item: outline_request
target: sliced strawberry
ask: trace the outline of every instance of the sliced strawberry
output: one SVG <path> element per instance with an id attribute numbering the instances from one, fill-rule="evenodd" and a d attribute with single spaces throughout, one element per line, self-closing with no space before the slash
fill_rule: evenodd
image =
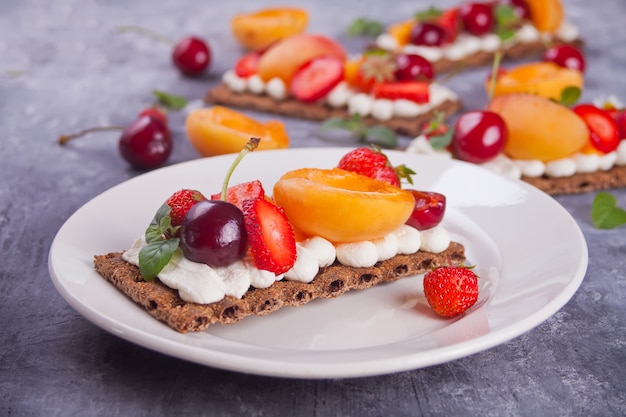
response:
<path id="1" fill-rule="evenodd" d="M 258 179 L 253 181 L 247 182 L 232 186 L 227 189 L 225 200 L 235 205 L 242 210 L 244 200 L 263 198 L 265 197 L 265 193 L 262 184 Z M 211 195 L 211 200 L 217 200 L 221 199 L 221 193 Z"/>
<path id="2" fill-rule="evenodd" d="M 454 42 L 461 29 L 461 25 L 459 15 L 459 8 L 449 8 L 451 9 L 444 10 L 441 14 L 435 21 L 439 26 L 443 28 L 446 35 L 444 38 L 444 43 L 449 43 Z"/>
<path id="3" fill-rule="evenodd" d="M 277 275 L 284 273 L 293 267 L 296 257 L 296 246 L 294 230 L 283 210 L 264 198 L 246 200 L 243 204 L 244 220 L 249 242 L 249 247 L 253 257 L 255 264 L 258 269 L 270 271 Z"/>
<path id="4" fill-rule="evenodd" d="M 377 98 L 394 100 L 399 99 L 404 99 L 423 104 L 429 102 L 429 84 L 424 82 L 414 81 L 406 82 L 384 83 L 375 85 L 372 90 L 372 94 Z"/>
<path id="5" fill-rule="evenodd" d="M 244 78 L 247 78 L 258 73 L 259 63 L 261 54 L 257 52 L 253 52 L 245 55 L 238 60 L 235 66 L 234 70 L 237 76 Z"/>
<path id="6" fill-rule="evenodd" d="M 313 102 L 318 100 L 328 94 L 344 77 L 344 64 L 342 60 L 331 56 L 327 56 L 313 59 L 298 70 L 291 81 L 290 91 L 297 100 L 304 102 Z"/>
<path id="7" fill-rule="evenodd" d="M 572 109 L 577 115 L 581 117 L 589 129 L 590 133 L 589 137 L 590 141 L 594 148 L 604 153 L 608 153 L 615 150 L 619 146 L 621 139 L 618 125 L 615 119 L 605 110 L 597 107 L 591 104 L 580 104 L 573 107 Z"/>
<path id="8" fill-rule="evenodd" d="M 206 200 L 206 198 L 203 194 L 196 190 L 186 189 L 181 189 L 168 198 L 165 203 L 170 207 L 171 227 L 178 227 L 182 225 L 183 220 L 190 209 L 198 202 Z"/>

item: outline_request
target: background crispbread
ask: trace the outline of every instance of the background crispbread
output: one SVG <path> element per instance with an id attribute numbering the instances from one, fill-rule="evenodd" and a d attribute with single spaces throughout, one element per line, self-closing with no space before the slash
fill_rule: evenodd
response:
<path id="1" fill-rule="evenodd" d="M 423 273 L 434 267 L 462 263 L 465 258 L 464 248 L 460 243 L 452 242 L 447 250 L 438 254 L 420 252 L 410 255 L 400 255 L 367 268 L 354 268 L 336 264 L 322 269 L 311 283 L 306 283 L 284 280 L 278 281 L 268 288 L 262 289 L 251 289 L 240 299 L 228 296 L 219 302 L 203 305 L 184 301 L 178 296 L 178 292 L 162 284 L 158 279 L 148 282 L 143 280 L 137 267 L 124 261 L 120 252 L 94 256 L 94 267 L 96 271 L 134 301 L 142 306 L 154 317 L 181 333 L 203 331 L 212 324 L 220 323 L 224 324 L 237 322 L 249 315 L 266 315 L 285 306 L 299 306 L 318 298 L 334 298 L 349 290 L 364 289 L 386 282 L 394 281 L 407 276 Z"/>
<path id="2" fill-rule="evenodd" d="M 531 184 L 545 192 L 552 195 L 569 194 L 583 193 L 587 192 L 626 187 L 626 166 L 616 166 L 606 171 L 597 171 L 589 173 L 578 173 L 571 176 L 555 178 L 543 176 L 541 177 L 522 177 L 523 180 Z"/>

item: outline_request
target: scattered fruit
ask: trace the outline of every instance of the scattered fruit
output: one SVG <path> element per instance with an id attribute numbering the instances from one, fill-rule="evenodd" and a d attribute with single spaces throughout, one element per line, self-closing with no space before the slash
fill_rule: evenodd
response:
<path id="1" fill-rule="evenodd" d="M 560 0 L 526 0 L 529 8 L 532 21 L 535 27 L 542 32 L 553 32 L 557 30 L 563 21 L 564 15 L 563 7 Z"/>
<path id="2" fill-rule="evenodd" d="M 499 4 L 505 5 L 511 7 L 515 15 L 519 19 L 528 20 L 532 20 L 530 8 L 526 0 L 499 0 Z"/>
<path id="3" fill-rule="evenodd" d="M 433 81 L 435 74 L 432 64 L 422 56 L 415 54 L 405 54 L 401 53 L 396 56 L 396 69 L 394 75 L 396 80 L 401 81 Z"/>
<path id="4" fill-rule="evenodd" d="M 357 148 L 345 154 L 338 163 L 337 167 L 341 169 L 357 173 L 375 179 L 381 180 L 395 186 L 400 187 L 400 183 L 401 179 L 406 179 L 412 183 L 411 176 L 416 173 L 404 165 L 393 167 L 386 155 L 382 152 L 380 148 L 374 146 L 372 147 L 365 147 Z"/>
<path id="5" fill-rule="evenodd" d="M 586 66 L 586 61 L 581 51 L 577 48 L 571 45 L 562 44 L 560 45 L 556 45 L 549 48 L 545 51 L 542 57 L 543 61 L 552 62 L 562 67 L 578 71 L 584 73 Z"/>
<path id="6" fill-rule="evenodd" d="M 440 26 L 436 24 L 427 22 L 423 22 L 421 23 L 417 23 L 413 28 L 410 35 L 411 43 L 415 45 L 421 46 L 434 47 L 441 46 L 445 43 L 446 35 L 444 29 Z"/>
<path id="7" fill-rule="evenodd" d="M 287 172 L 274 185 L 273 196 L 277 205 L 283 207 L 287 216 L 294 227 L 309 236 L 321 236 L 334 243 L 351 242 L 381 238 L 403 225 L 412 213 L 414 206 L 414 198 L 410 192 L 382 181 L 373 179 L 357 173 L 336 168 L 330 170 L 307 168 Z"/>
<path id="8" fill-rule="evenodd" d="M 198 37 L 192 36 L 183 39 L 176 44 L 172 53 L 172 59 L 176 67 L 183 73 L 190 76 L 197 76 L 204 72 L 209 66 L 211 62 L 211 52 L 206 42 Z"/>
<path id="9" fill-rule="evenodd" d="M 293 96 L 298 100 L 304 102 L 314 102 L 325 96 L 338 84 L 343 80 L 344 76 L 343 70 L 344 66 L 343 60 L 335 57 L 326 57 L 324 56 L 313 59 L 299 68 L 291 80 L 290 90 Z"/>
<path id="10" fill-rule="evenodd" d="M 462 266 L 457 267 L 443 267 L 437 268 L 425 274 L 423 282 L 424 292 L 428 303 L 438 315 L 448 318 L 455 317 L 465 312 L 477 302 L 478 298 L 478 278 L 472 270 Z"/>
<path id="11" fill-rule="evenodd" d="M 287 7 L 277 7 L 273 8 L 268 8 L 250 13 L 240 14 L 236 15 L 231 21 L 231 30 L 234 37 L 245 48 L 255 51 L 263 50 L 278 41 L 293 35 L 299 34 L 305 31 L 308 24 L 308 15 L 307 11 L 299 8 Z"/>
<path id="12" fill-rule="evenodd" d="M 603 153 L 607 153 L 613 151 L 619 146 L 621 139 L 618 126 L 614 118 L 605 110 L 597 107 L 591 104 L 580 104 L 573 107 L 572 111 L 582 118 L 589 130 L 589 140 L 591 145 L 596 149 Z"/>
<path id="13" fill-rule="evenodd" d="M 211 156 L 239 152 L 251 137 L 257 137 L 261 139 L 258 150 L 288 148 L 289 140 L 283 123 L 275 120 L 270 120 L 264 123 L 259 122 L 237 111 L 221 106 L 212 107 L 193 110 L 187 117 L 185 124 L 186 133 L 191 143 L 201 156 Z"/>
<path id="14" fill-rule="evenodd" d="M 119 140 L 118 148 L 122 157 L 133 166 L 140 169 L 150 169 L 158 167 L 164 164 L 171 154 L 173 145 L 171 134 L 167 126 L 160 119 L 150 116 L 142 116 L 125 128 Z"/>
<path id="15" fill-rule="evenodd" d="M 432 192 L 413 190 L 407 190 L 412 193 L 415 200 L 415 203 L 413 211 L 406 223 L 407 224 L 419 230 L 424 230 L 432 228 L 440 224 L 444 216 L 446 208 L 446 199 L 445 195 L 436 192 Z"/>
<path id="16" fill-rule="evenodd" d="M 469 3 L 463 3 L 459 9 L 459 16 L 464 27 L 467 32 L 475 36 L 481 36 L 491 32 L 495 22 L 494 21 L 493 13 L 491 4 L 479 2 L 473 2 Z"/>
<path id="17" fill-rule="evenodd" d="M 464 113 L 456 120 L 452 141 L 452 145 L 455 155 L 462 160 L 475 163 L 483 163 L 492 159 L 502 152 L 507 141 L 508 133 L 507 126 L 504 120 L 499 114 L 489 111 L 485 111 L 477 110 Z"/>

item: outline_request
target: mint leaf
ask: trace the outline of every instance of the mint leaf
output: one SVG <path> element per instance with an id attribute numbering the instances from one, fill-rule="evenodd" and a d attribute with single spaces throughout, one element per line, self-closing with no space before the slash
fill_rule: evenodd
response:
<path id="1" fill-rule="evenodd" d="M 176 249 L 178 248 L 180 239 L 178 238 L 173 238 L 171 239 L 159 240 L 151 242 L 141 248 L 139 255 L 139 267 L 142 277 L 147 281 L 151 281 L 158 275 L 171 259 Z"/>
<path id="2" fill-rule="evenodd" d="M 443 134 L 431 136 L 429 139 L 431 145 L 433 149 L 439 150 L 444 149 L 452 142 L 454 131 L 453 129 L 450 129 Z"/>
<path id="3" fill-rule="evenodd" d="M 187 103 L 187 99 L 184 97 L 167 93 L 162 91 L 157 90 L 153 90 L 153 94 L 157 97 L 158 103 L 162 105 L 167 108 L 174 110 L 179 110 L 185 107 Z"/>
<path id="4" fill-rule="evenodd" d="M 383 31 L 383 26 L 380 22 L 372 20 L 362 18 L 356 18 L 349 26 L 346 33 L 350 36 L 367 36 L 374 37 L 380 35 Z"/>
<path id="5" fill-rule="evenodd" d="M 415 13 L 415 19 L 418 21 L 423 21 L 421 22 L 432 20 L 437 18 L 441 16 L 443 12 L 442 11 L 442 10 L 436 7 L 430 5 L 429 9 Z"/>
<path id="6" fill-rule="evenodd" d="M 350 122 L 347 120 L 340 117 L 334 117 L 326 120 L 319 126 L 318 130 L 323 132 L 324 131 L 336 129 L 348 129 L 350 126 Z"/>
<path id="7" fill-rule="evenodd" d="M 626 224 L 626 210 L 617 206 L 617 199 L 613 194 L 606 192 L 599 192 L 595 197 L 592 204 L 591 215 L 592 221 L 595 227 L 599 229 L 611 229 Z"/>
<path id="8" fill-rule="evenodd" d="M 385 126 L 378 125 L 367 128 L 365 135 L 365 139 L 367 142 L 375 144 L 385 148 L 392 148 L 397 146 L 397 137 L 395 132 Z"/>
<path id="9" fill-rule="evenodd" d="M 567 106 L 571 106 L 577 102 L 581 95 L 581 89 L 575 86 L 569 86 L 562 90 L 560 98 L 560 104 Z"/>
<path id="10" fill-rule="evenodd" d="M 168 231 L 175 232 L 171 226 L 171 219 L 170 215 L 171 209 L 167 204 L 163 204 L 158 210 L 147 229 L 145 233 L 146 242 L 148 243 L 163 239 L 163 237 Z"/>

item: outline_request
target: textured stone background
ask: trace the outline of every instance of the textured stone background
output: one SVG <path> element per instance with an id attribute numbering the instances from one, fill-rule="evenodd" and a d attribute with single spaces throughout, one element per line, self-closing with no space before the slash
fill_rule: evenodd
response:
<path id="1" fill-rule="evenodd" d="M 136 1 L 30 0 L 1 0 L 0 5 L 0 245 L 3 257 L 0 263 L 0 415 L 290 415 L 313 416 L 340 415 L 371 416 L 461 415 L 468 416 L 591 416 L 626 415 L 625 326 L 626 228 L 600 232 L 590 225 L 589 212 L 593 194 L 557 198 L 576 219 L 587 240 L 590 254 L 589 268 L 581 288 L 563 309 L 532 331 L 498 347 L 453 362 L 415 371 L 364 379 L 300 381 L 245 375 L 203 367 L 165 356 L 134 345 L 105 332 L 78 315 L 54 289 L 47 271 L 47 252 L 57 230 L 76 209 L 106 189 L 138 174 L 116 154 L 117 134 L 92 135 L 64 149 L 56 145 L 57 136 L 93 125 L 130 123 L 138 110 L 152 101 L 151 90 L 156 88 L 197 100 L 242 53 L 228 32 L 229 17 L 238 12 L 255 10 L 274 3 L 262 0 L 210 2 L 183 0 Z M 626 3 L 622 0 L 569 0 L 565 2 L 568 17 L 580 27 L 587 42 L 588 73 L 583 101 L 612 92 L 626 102 L 626 29 Z M 304 0 L 278 2 L 303 6 L 311 12 L 309 30 L 338 38 L 353 52 L 359 51 L 366 41 L 344 37 L 346 26 L 357 16 L 374 18 L 389 24 L 431 4 L 427 1 L 398 1 L 358 0 L 327 2 Z M 176 39 L 193 32 L 209 40 L 215 55 L 210 73 L 202 79 L 183 78 L 170 66 L 170 47 L 133 33 L 119 34 L 115 28 L 122 25 L 142 26 Z M 467 72 L 449 82 L 471 108 L 484 105 L 484 69 Z M 170 164 L 199 157 L 186 140 L 182 126 L 184 113 L 171 114 L 176 149 Z M 313 137 L 316 124 L 291 120 L 286 123 L 294 146 L 328 146 Z M 622 206 L 626 206 L 626 189 L 614 191 Z M 260 120 L 269 116 L 254 113 Z"/>

